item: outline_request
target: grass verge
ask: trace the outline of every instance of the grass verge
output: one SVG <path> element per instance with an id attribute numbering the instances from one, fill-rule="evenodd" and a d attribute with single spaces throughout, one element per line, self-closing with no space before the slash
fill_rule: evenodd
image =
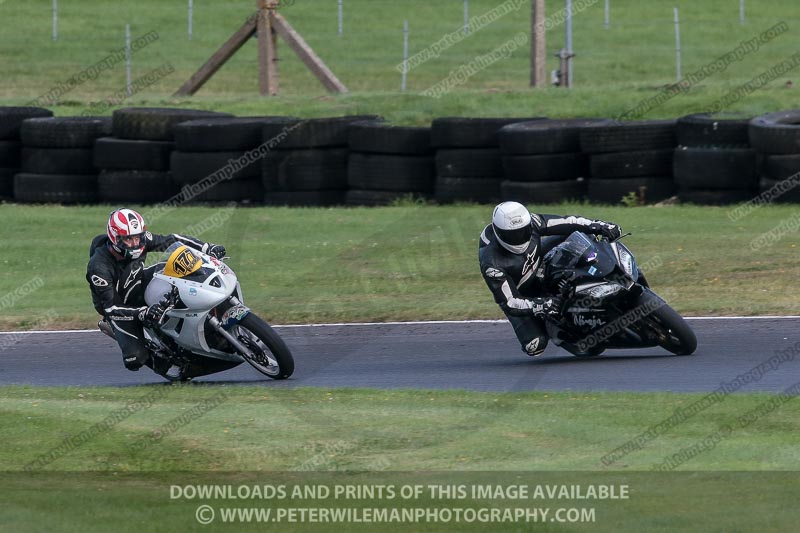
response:
<path id="1" fill-rule="evenodd" d="M 0 455 L 5 499 L 0 519 L 12 531 L 136 531 L 194 530 L 201 527 L 195 517 L 199 505 L 210 505 L 216 513 L 215 529 L 221 527 L 223 508 L 271 508 L 269 523 L 290 522 L 290 508 L 367 509 L 445 509 L 439 517 L 463 508 L 510 509 L 593 509 L 592 531 L 692 530 L 715 531 L 783 530 L 798 519 L 796 472 L 799 456 L 795 445 L 800 405 L 791 400 L 740 429 L 735 425 L 742 416 L 775 397 L 768 395 L 730 395 L 606 467 L 600 457 L 700 398 L 696 394 L 504 393 L 300 389 L 271 391 L 260 387 L 158 386 L 130 388 L 58 388 L 4 387 L 0 396 L 0 423 L 9 428 Z M 536 486 L 577 485 L 599 485 L 628 486 L 628 499 L 584 500 L 535 497 Z M 647 471 L 679 451 L 690 448 L 727 423 L 736 430 L 668 473 Z M 418 531 L 465 530 L 482 524 L 440 519 L 421 519 L 411 527 Z M 493 520 L 492 530 L 527 531 L 534 519 Z M 336 524 L 314 523 L 296 513 L 290 530 L 330 531 Z M 399 523 L 354 523 L 352 516 L 341 521 L 353 529 L 397 531 Z M 234 497 L 197 496 L 196 486 L 213 484 Z M 232 518 L 247 530 L 265 525 L 256 519 Z M 544 531 L 560 530 L 552 515 L 538 526 Z M 419 487 L 417 496 L 400 497 L 402 487 Z M 384 493 L 344 492 L 382 485 Z M 521 498 L 512 488 L 525 486 L 528 494 Z M 42 457 L 29 472 L 23 468 Z"/>

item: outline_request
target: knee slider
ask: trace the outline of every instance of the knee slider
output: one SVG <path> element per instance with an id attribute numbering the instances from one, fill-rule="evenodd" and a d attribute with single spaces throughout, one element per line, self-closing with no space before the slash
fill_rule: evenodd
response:
<path id="1" fill-rule="evenodd" d="M 547 345 L 547 339 L 544 337 L 536 337 L 523 347 L 523 351 L 531 356 L 537 356 L 544 352 Z"/>
<path id="2" fill-rule="evenodd" d="M 147 362 L 149 355 L 146 350 L 142 349 L 131 353 L 123 353 L 123 362 L 126 368 L 126 369 L 134 371 L 138 370 Z"/>

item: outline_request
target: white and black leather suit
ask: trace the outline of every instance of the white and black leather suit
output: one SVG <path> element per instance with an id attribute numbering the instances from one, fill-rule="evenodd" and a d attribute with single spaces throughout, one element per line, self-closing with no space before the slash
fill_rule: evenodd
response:
<path id="1" fill-rule="evenodd" d="M 491 224 L 486 226 L 480 236 L 479 251 L 479 261 L 482 275 L 494 298 L 509 320 L 522 347 L 523 351 L 530 355 L 540 355 L 548 345 L 548 337 L 543 319 L 539 316 L 543 311 L 545 299 L 541 297 L 542 293 L 541 279 L 543 275 L 542 259 L 546 253 L 575 230 L 590 234 L 603 234 L 607 228 L 615 225 L 606 222 L 575 216 L 541 215 L 531 213 L 532 238 L 524 254 L 515 254 L 503 247 L 498 241 Z"/>
<path id="2" fill-rule="evenodd" d="M 145 288 L 152 279 L 156 265 L 145 267 L 146 252 L 162 252 L 176 241 L 202 251 L 211 245 L 194 238 L 175 234 L 160 235 L 147 232 L 143 235 L 145 250 L 138 259 L 121 259 L 110 249 L 110 241 L 106 235 L 99 235 L 93 239 L 90 248 L 90 258 L 87 268 L 86 279 L 90 286 L 94 307 L 112 326 L 116 339 L 122 351 L 124 364 L 129 370 L 135 370 L 144 365 L 150 366 L 149 354 L 145 346 L 143 328 L 139 316 L 146 304 L 144 298 Z"/>

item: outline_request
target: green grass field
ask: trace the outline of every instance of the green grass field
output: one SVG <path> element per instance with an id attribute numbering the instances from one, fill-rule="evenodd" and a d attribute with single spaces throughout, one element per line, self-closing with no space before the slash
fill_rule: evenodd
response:
<path id="1" fill-rule="evenodd" d="M 463 3 L 459 0 L 415 1 L 345 0 L 344 36 L 337 36 L 336 2 L 298 0 L 281 11 L 351 91 L 345 96 L 330 96 L 283 43 L 279 45 L 281 96 L 261 99 L 257 92 L 257 56 L 255 43 L 246 45 L 195 97 L 174 99 L 170 96 L 239 26 L 256 6 L 252 0 L 195 4 L 192 41 L 187 40 L 187 3 L 146 0 L 62 2 L 60 9 L 58 42 L 53 42 L 50 5 L 9 0 L 0 4 L 4 27 L 0 68 L 5 81 L 0 87 L 0 104 L 22 104 L 30 101 L 124 45 L 124 24 L 131 24 L 133 38 L 155 30 L 160 39 L 133 54 L 133 79 L 169 62 L 176 71 L 128 99 L 120 105 L 176 105 L 229 111 L 241 115 L 278 114 L 309 116 L 374 112 L 401 123 L 426 123 L 436 116 L 571 116 L 614 117 L 676 80 L 672 6 L 681 7 L 682 70 L 685 76 L 781 21 L 788 23 L 789 31 L 648 114 L 645 118 L 670 117 L 707 110 L 716 99 L 796 52 L 791 35 L 800 18 L 800 6 L 790 0 L 748 4 L 745 26 L 739 24 L 738 3 L 727 0 L 656 2 L 611 0 L 611 27 L 605 30 L 603 1 L 574 2 L 587 7 L 574 16 L 575 88 L 569 91 L 560 89 L 528 90 L 529 54 L 526 46 L 474 75 L 439 100 L 419 94 L 480 55 L 487 53 L 530 28 L 530 9 L 527 1 L 513 4 L 517 9 L 473 33 L 409 72 L 407 92 L 400 93 L 401 75 L 395 67 L 402 61 L 402 26 L 409 19 L 411 57 L 463 26 Z M 54 108 L 59 115 L 77 114 L 125 87 L 125 64 L 120 64 L 64 94 Z M 786 81 L 798 79 L 793 70 L 728 108 L 753 114 L 796 107 L 798 87 L 786 88 Z M 547 32 L 548 72 L 558 67 L 554 55 L 563 44 L 564 26 L 558 23 Z M 470 0 L 470 16 L 479 16 L 501 5 L 500 0 Z M 547 15 L 556 18 L 564 2 L 548 0 Z"/>
<path id="2" fill-rule="evenodd" d="M 5 471 L 0 478 L 6 497 L 0 516 L 9 531 L 35 531 L 48 524 L 60 531 L 127 531 L 144 526 L 150 531 L 194 529 L 194 512 L 199 503 L 235 507 L 456 507 L 529 508 L 549 504 L 529 499 L 432 496 L 430 486 L 534 486 L 538 484 L 625 484 L 631 488 L 629 501 L 550 501 L 551 506 L 596 507 L 597 515 L 591 530 L 655 531 L 694 530 L 714 531 L 781 530 L 798 518 L 793 499 L 797 475 L 783 471 L 797 468 L 798 403 L 788 402 L 679 466 L 675 472 L 651 472 L 652 468 L 679 451 L 691 447 L 769 399 L 771 395 L 733 395 L 693 417 L 606 468 L 600 459 L 607 453 L 702 397 L 694 394 L 530 393 L 524 394 L 314 389 L 272 390 L 268 388 L 159 385 L 130 389 L 5 387 L 0 398 L 0 423 L 15 430 L 6 434 L 0 456 Z M 420 486 L 426 490 L 419 499 L 287 497 L 283 499 L 183 499 L 174 489 L 197 484 L 264 486 L 308 487 L 345 485 Z M 115 423 L 102 424 L 128 406 L 139 406 Z M 507 532 L 526 529 L 525 524 L 493 526 Z M 454 524 L 439 524 L 414 530 L 443 531 Z M 308 525 L 302 530 L 329 531 L 333 525 Z"/>
<path id="3" fill-rule="evenodd" d="M 626 502 L 599 502 L 596 524 L 338 524 L 278 523 L 282 530 L 493 531 L 787 531 L 797 527 L 798 405 L 790 401 L 668 473 L 648 471 L 667 457 L 695 444 L 769 399 L 770 395 L 732 395 L 607 467 L 600 457 L 701 397 L 687 394 L 533 393 L 526 394 L 186 386 L 119 388 L 0 387 L 0 445 L 1 531 L 105 531 L 264 530 L 265 524 L 200 526 L 194 518 L 199 503 L 270 506 L 266 501 L 171 500 L 171 484 L 381 484 L 630 482 L 633 497 Z M 593 2 L 574 19 L 575 88 L 530 90 L 526 47 L 474 75 L 439 100 L 419 94 L 464 65 L 530 28 L 528 3 L 409 72 L 407 92 L 400 92 L 403 19 L 409 19 L 411 56 L 463 26 L 463 1 L 345 0 L 344 37 L 336 35 L 336 1 L 297 0 L 281 11 L 351 91 L 346 95 L 328 95 L 283 42 L 279 45 L 281 96 L 258 97 L 256 41 L 245 46 L 194 98 L 170 96 L 254 10 L 254 1 L 195 2 L 194 39 L 187 41 L 186 1 L 59 1 L 59 39 L 51 38 L 51 2 L 0 1 L 0 105 L 25 105 L 123 46 L 126 22 L 136 37 L 155 30 L 160 39 L 133 55 L 133 79 L 169 63 L 176 71 L 100 114 L 132 105 L 177 106 L 227 111 L 240 115 L 323 116 L 374 112 L 398 123 L 426 124 L 436 116 L 615 117 L 676 81 L 672 6 L 680 7 L 684 76 L 783 20 L 791 30 L 641 117 L 662 118 L 707 111 L 718 99 L 794 53 L 800 6 L 795 1 L 747 2 L 747 23 L 740 27 L 737 1 L 725 0 L 658 2 L 611 0 L 611 28 L 603 28 L 603 1 Z M 476 265 L 477 235 L 488 220 L 491 207 L 405 205 L 374 209 L 182 208 L 149 223 L 155 232 L 186 231 L 205 221 L 219 221 L 201 237 L 227 245 L 250 306 L 272 323 L 481 318 L 500 318 Z M 626 241 L 640 260 L 656 262 L 647 277 L 657 291 L 675 293 L 669 303 L 686 315 L 798 314 L 796 296 L 798 232 L 790 229 L 756 253 L 749 244 L 796 214 L 792 206 L 768 206 L 733 223 L 728 208 L 668 207 L 613 208 L 574 204 L 531 208 L 537 212 L 572 213 L 615 221 L 635 234 Z M 93 327 L 96 318 L 84 277 L 90 238 L 102 232 L 110 206 L 73 207 L 0 205 L 0 330 Z M 125 65 L 119 64 L 46 105 L 60 115 L 81 114 L 125 88 Z M 789 72 L 725 108 L 753 115 L 797 107 L 799 70 Z M 157 394 L 158 400 L 45 464 L 40 472 L 24 472 L 24 466 L 93 427 L 131 402 Z M 300 499 L 273 505 L 352 507 L 392 504 L 376 500 L 340 501 Z M 513 506 L 512 500 L 422 500 L 419 506 Z M 563 44 L 563 25 L 547 32 L 548 71 L 557 68 L 553 55 Z M 480 15 L 499 5 L 501 0 L 469 0 L 470 16 Z M 40 287 L 29 296 L 8 296 L 31 279 Z M 564 2 L 548 0 L 547 15 L 555 15 Z M 532 502 L 536 505 L 573 505 L 577 502 Z"/>

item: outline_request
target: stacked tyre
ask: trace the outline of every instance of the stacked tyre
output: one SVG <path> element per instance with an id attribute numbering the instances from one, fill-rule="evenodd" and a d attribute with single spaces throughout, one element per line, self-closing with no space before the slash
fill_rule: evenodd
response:
<path id="1" fill-rule="evenodd" d="M 404 127 L 392 125 L 379 120 L 352 122 L 348 129 L 348 146 L 350 150 L 350 161 L 348 167 L 348 184 L 350 188 L 347 194 L 347 203 L 351 205 L 380 205 L 389 203 L 398 198 L 409 194 L 425 197 L 429 196 L 433 188 L 433 150 L 431 144 L 431 127 Z"/>
<path id="2" fill-rule="evenodd" d="M 674 192 L 674 183 L 672 178 L 673 156 L 676 143 L 674 120 L 626 122 L 607 121 L 587 126 L 580 131 L 580 143 L 582 151 L 589 155 L 590 177 L 588 181 L 587 194 L 589 201 L 597 203 L 619 204 L 633 193 L 636 204 L 644 204 L 657 202 L 671 197 Z"/>
<path id="3" fill-rule="evenodd" d="M 580 200 L 586 196 L 586 184 L 584 179 L 588 174 L 588 159 L 580 150 L 579 132 L 581 128 L 600 121 L 587 119 L 553 120 L 548 119 L 517 123 L 506 126 L 499 131 L 498 138 L 506 180 L 502 185 L 502 199 L 536 203 L 555 203 L 571 200 Z"/>
<path id="4" fill-rule="evenodd" d="M 264 126 L 264 141 L 275 145 L 263 160 L 262 175 L 265 190 L 264 203 L 271 205 L 304 206 L 324 206 L 345 204 L 348 185 L 348 128 L 351 123 L 363 120 L 374 120 L 379 118 L 373 115 L 365 116 L 361 115 L 300 120 L 292 119 L 282 123 L 278 122 Z"/>
<path id="5" fill-rule="evenodd" d="M 98 201 L 98 175 L 93 163 L 93 146 L 96 139 L 110 133 L 111 121 L 109 117 L 46 117 L 23 120 L 20 131 L 22 143 L 21 164 L 22 172 L 15 177 L 15 198 L 22 202 L 91 203 Z"/>
<path id="6" fill-rule="evenodd" d="M 171 171 L 176 184 L 186 192 L 185 196 L 192 201 L 209 202 L 232 202 L 261 203 L 264 194 L 261 179 L 261 165 L 259 160 L 246 154 L 262 145 L 262 132 L 265 123 L 271 121 L 273 117 L 212 117 L 182 122 L 175 127 L 175 150 L 171 156 Z"/>
<path id="7" fill-rule="evenodd" d="M 0 199 L 13 197 L 15 176 L 19 171 L 21 156 L 22 144 L 20 140 L 20 128 L 23 121 L 29 118 L 38 117 L 52 117 L 52 112 L 43 108 L 33 107 L 0 107 Z"/>
<path id="8" fill-rule="evenodd" d="M 758 174 L 756 168 L 756 153 L 750 146 L 748 138 L 749 117 L 727 113 L 700 113 L 679 118 L 677 126 L 678 147 L 675 151 L 674 172 L 675 182 L 678 187 L 678 197 L 683 202 L 709 205 L 723 205 L 746 201 L 753 197 L 758 191 Z"/>
<path id="9" fill-rule="evenodd" d="M 476 118 L 448 117 L 434 120 L 432 124 L 431 141 L 436 151 L 436 197 L 439 202 L 468 201 L 483 203 L 496 203 L 502 195 L 502 182 L 505 176 L 499 145 L 498 132 L 507 125 L 519 122 L 541 120 L 539 117 L 525 118 Z"/>
<path id="10" fill-rule="evenodd" d="M 176 194 L 178 187 L 170 171 L 170 158 L 175 146 L 174 138 L 177 125 L 188 120 L 231 115 L 190 109 L 154 108 L 128 108 L 115 111 L 112 118 L 113 137 L 104 137 L 95 142 L 95 166 L 101 170 L 98 180 L 99 196 L 101 201 L 113 203 L 153 203 L 167 200 Z"/>
<path id="11" fill-rule="evenodd" d="M 748 118 L 726 113 L 712 114 L 704 113 L 690 115 L 680 118 L 677 124 L 678 147 L 675 151 L 674 164 L 674 180 L 679 189 L 678 196 L 682 202 L 710 205 L 724 205 L 749 200 L 757 192 L 758 182 L 755 151 L 750 147 L 748 139 Z"/>
<path id="12" fill-rule="evenodd" d="M 748 137 L 752 146 L 757 152 L 758 170 L 760 177 L 760 189 L 764 196 L 765 201 L 788 202 L 800 202 L 800 109 L 762 115 L 751 120 L 748 129 Z"/>
<path id="13" fill-rule="evenodd" d="M 19 173 L 22 145 L 20 137 L 21 124 L 24 120 L 37 117 L 52 117 L 53 113 L 46 109 L 35 107 L 0 107 L 0 198 L 10 198 L 14 196 L 15 182 L 15 175 Z"/>

